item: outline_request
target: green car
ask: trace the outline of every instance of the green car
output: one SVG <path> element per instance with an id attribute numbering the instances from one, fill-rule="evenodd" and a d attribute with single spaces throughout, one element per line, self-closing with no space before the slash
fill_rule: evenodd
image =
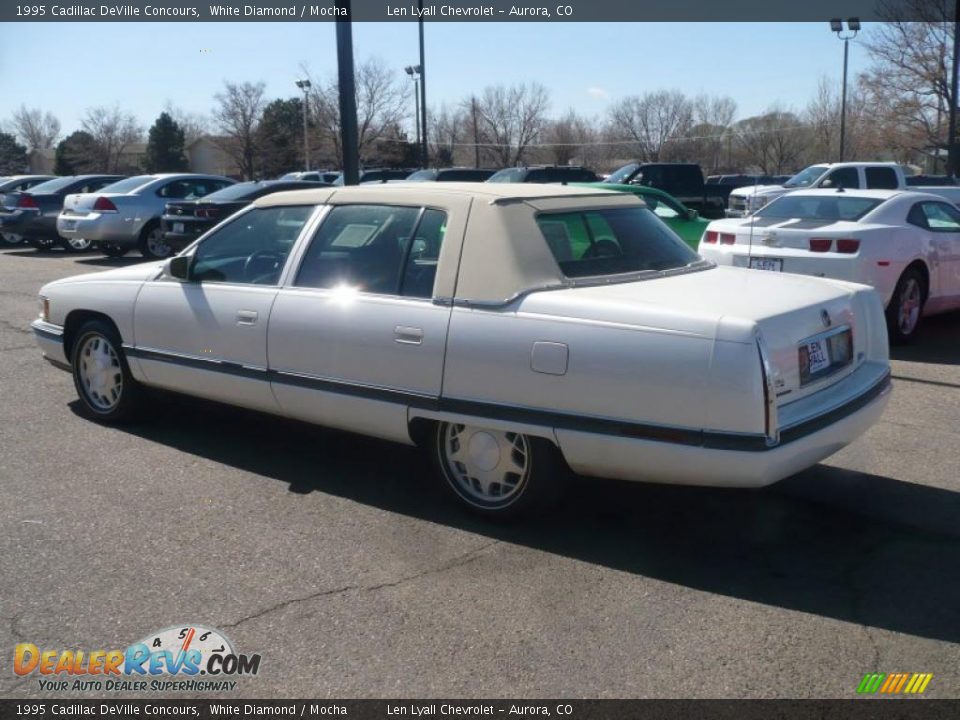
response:
<path id="1" fill-rule="evenodd" d="M 571 183 L 571 185 L 632 193 L 641 198 L 654 213 L 695 251 L 697 250 L 700 240 L 709 221 L 704 219 L 700 218 L 696 210 L 686 208 L 681 202 L 670 195 L 658 189 L 643 186 L 607 183 Z"/>

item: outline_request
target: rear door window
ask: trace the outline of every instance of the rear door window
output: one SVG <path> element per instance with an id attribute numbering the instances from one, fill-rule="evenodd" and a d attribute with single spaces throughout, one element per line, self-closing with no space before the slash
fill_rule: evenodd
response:
<path id="1" fill-rule="evenodd" d="M 872 189 L 897 189 L 899 185 L 897 174 L 893 168 L 885 167 L 865 167 L 866 187 Z"/>
<path id="2" fill-rule="evenodd" d="M 928 229 L 934 232 L 947 233 L 956 233 L 960 232 L 960 212 L 949 204 L 936 202 L 923 202 L 922 207 L 926 220 Z"/>

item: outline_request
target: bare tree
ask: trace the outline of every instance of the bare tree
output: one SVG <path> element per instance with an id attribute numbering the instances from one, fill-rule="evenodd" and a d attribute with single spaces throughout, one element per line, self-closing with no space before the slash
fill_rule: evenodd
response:
<path id="1" fill-rule="evenodd" d="M 692 123 L 693 104 L 682 92 L 661 90 L 647 93 L 641 96 L 629 96 L 612 105 L 609 111 L 610 126 L 614 134 L 631 141 L 634 154 L 641 160 L 655 162 L 661 160 L 667 143 L 678 138 L 688 131 Z"/>
<path id="2" fill-rule="evenodd" d="M 92 139 L 93 144 L 91 151 L 95 156 L 97 165 L 105 172 L 115 173 L 130 169 L 123 161 L 123 154 L 129 146 L 142 140 L 143 130 L 132 114 L 122 111 L 117 105 L 112 108 L 101 106 L 87 109 L 81 122 L 81 127 Z"/>
<path id="3" fill-rule="evenodd" d="M 953 0 L 900 0 L 896 7 L 889 3 L 881 7 L 880 14 L 889 21 L 872 24 L 863 42 L 873 61 L 861 84 L 867 94 L 866 101 L 871 114 L 890 148 L 924 153 L 945 143 L 949 108 L 953 100 L 950 82 L 953 40 Z M 896 17 L 911 17 L 912 22 L 901 22 Z"/>
<path id="4" fill-rule="evenodd" d="M 468 121 L 465 113 L 455 108 L 451 109 L 446 104 L 442 104 L 439 111 L 434 109 L 428 114 L 429 120 L 429 135 L 431 147 L 430 154 L 436 166 L 444 167 L 456 164 L 458 150 L 466 136 Z M 471 163 L 473 158 L 471 154 Z"/>
<path id="5" fill-rule="evenodd" d="M 800 162 L 810 138 L 809 129 L 794 112 L 774 107 L 763 114 L 741 120 L 733 127 L 743 165 L 758 167 L 766 175 L 777 175 L 795 169 Z"/>
<path id="6" fill-rule="evenodd" d="M 362 165 L 376 161 L 379 155 L 378 148 L 382 142 L 399 142 L 396 130 L 409 115 L 408 108 L 409 91 L 397 72 L 390 70 L 386 63 L 378 58 L 370 58 L 360 63 L 356 69 L 356 93 L 359 155 Z M 335 78 L 326 82 L 311 77 L 310 111 L 317 129 L 316 143 L 321 153 L 342 167 L 341 127 L 339 107 L 339 87 Z M 304 67 L 305 74 L 309 75 L 309 71 Z"/>
<path id="7" fill-rule="evenodd" d="M 530 146 L 538 137 L 544 128 L 546 111 L 549 104 L 549 93 L 545 87 L 538 83 L 507 86 L 486 87 L 481 97 L 464 101 L 470 108 L 471 114 L 476 111 L 478 131 L 482 131 L 488 144 L 483 148 L 484 154 L 500 167 L 514 166 L 521 163 Z"/>
<path id="8" fill-rule="evenodd" d="M 224 151 L 233 159 L 245 179 L 255 178 L 255 160 L 257 156 L 257 130 L 264 106 L 264 96 L 265 86 L 263 82 L 253 83 L 249 82 L 237 83 L 225 82 L 224 91 L 215 95 L 218 105 L 213 112 L 213 117 L 224 137 L 219 143 Z"/>
<path id="9" fill-rule="evenodd" d="M 202 114 L 190 113 L 174 105 L 169 99 L 164 106 L 164 111 L 184 130 L 185 142 L 187 146 L 199 138 L 209 134 L 210 126 L 210 119 Z"/>
<path id="10" fill-rule="evenodd" d="M 24 104 L 14 112 L 9 122 L 9 127 L 27 146 L 29 151 L 49 148 L 53 147 L 60 133 L 61 126 L 59 120 L 49 112 L 44 113 L 38 108 L 28 109 Z"/>

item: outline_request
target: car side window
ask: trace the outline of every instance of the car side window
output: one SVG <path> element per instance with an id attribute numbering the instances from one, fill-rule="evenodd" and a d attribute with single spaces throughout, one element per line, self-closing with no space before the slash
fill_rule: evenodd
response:
<path id="1" fill-rule="evenodd" d="M 171 199 L 186 199 L 192 191 L 192 181 L 184 180 L 177 180 L 166 184 L 159 189 L 157 193 L 160 197 Z"/>
<path id="2" fill-rule="evenodd" d="M 300 206 L 255 208 L 238 216 L 205 239 L 196 249 L 191 268 L 191 279 L 196 281 L 270 285 L 277 283 L 290 250 L 313 211 L 314 206 Z"/>
<path id="3" fill-rule="evenodd" d="M 425 209 L 415 231 L 405 264 L 403 277 L 400 288 L 400 294 L 407 297 L 428 298 L 432 297 L 440 251 L 446 233 L 447 219 L 446 213 L 433 209 Z"/>
<path id="4" fill-rule="evenodd" d="M 923 229 L 929 229 L 924 211 L 923 212 L 922 204 L 918 203 L 912 206 L 907 216 L 907 222 Z"/>
<path id="5" fill-rule="evenodd" d="M 960 211 L 945 203 L 933 202 L 924 202 L 922 206 L 928 229 L 934 232 L 956 233 L 960 232 Z"/>
<path id="6" fill-rule="evenodd" d="M 866 167 L 865 171 L 866 185 L 868 189 L 898 189 L 898 180 L 897 175 L 893 168 L 885 167 Z"/>
<path id="7" fill-rule="evenodd" d="M 845 167 L 832 171 L 820 184 L 821 187 L 837 188 L 842 187 L 848 189 L 856 189 L 860 187 L 859 176 L 857 168 L 853 167 Z"/>
<path id="8" fill-rule="evenodd" d="M 365 292 L 381 294 L 399 294 L 404 263 L 410 251 L 411 239 L 421 213 L 421 207 L 374 205 L 341 205 L 331 210 L 314 236 L 305 254 L 294 283 L 297 287 L 328 288 L 347 286 Z"/>

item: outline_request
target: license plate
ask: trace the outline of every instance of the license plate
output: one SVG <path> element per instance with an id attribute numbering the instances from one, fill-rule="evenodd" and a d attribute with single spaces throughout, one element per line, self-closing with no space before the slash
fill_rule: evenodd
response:
<path id="1" fill-rule="evenodd" d="M 178 233 L 180 234 L 184 233 L 184 224 L 181 222 L 174 222 L 172 226 L 174 233 Z"/>
<path id="2" fill-rule="evenodd" d="M 852 335 L 849 329 L 845 329 L 839 332 L 806 340 L 799 344 L 798 351 L 800 375 L 800 384 L 804 385 L 826 375 L 850 363 L 852 359 Z"/>
<path id="3" fill-rule="evenodd" d="M 749 261 L 749 268 L 754 269 L 781 272 L 782 270 L 783 260 L 778 258 L 769 258 L 751 257 Z"/>
<path id="4" fill-rule="evenodd" d="M 67 220 L 63 222 L 62 229 L 66 231 L 72 231 L 76 229 L 77 224 L 77 220 Z"/>

